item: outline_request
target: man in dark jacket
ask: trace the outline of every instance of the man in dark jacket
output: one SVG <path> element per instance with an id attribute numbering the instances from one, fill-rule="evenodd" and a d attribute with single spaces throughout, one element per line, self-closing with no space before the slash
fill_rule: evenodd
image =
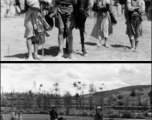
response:
<path id="1" fill-rule="evenodd" d="M 54 105 L 50 111 L 50 120 L 54 120 L 58 119 L 58 115 L 56 111 L 55 112 L 55 108 Z"/>
<path id="2" fill-rule="evenodd" d="M 102 109 L 99 105 L 96 109 L 96 113 L 94 117 L 94 120 L 103 120 L 103 118 L 101 112 L 102 114 Z"/>

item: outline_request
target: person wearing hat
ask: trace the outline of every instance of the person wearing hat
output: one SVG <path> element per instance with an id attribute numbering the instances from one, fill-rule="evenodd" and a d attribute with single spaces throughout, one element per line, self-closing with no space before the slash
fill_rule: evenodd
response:
<path id="1" fill-rule="evenodd" d="M 102 113 L 102 109 L 99 105 L 96 109 L 96 113 L 94 117 L 94 120 L 103 120 L 103 118 L 101 114 Z"/>
<path id="2" fill-rule="evenodd" d="M 52 109 L 50 111 L 50 120 L 57 120 L 58 119 L 58 115 L 56 111 L 55 110 L 55 106 L 52 106 Z"/>

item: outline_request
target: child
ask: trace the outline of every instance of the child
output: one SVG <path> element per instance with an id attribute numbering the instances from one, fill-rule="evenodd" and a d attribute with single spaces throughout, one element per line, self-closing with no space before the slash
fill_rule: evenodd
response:
<path id="1" fill-rule="evenodd" d="M 18 113 L 17 120 L 23 120 L 22 117 L 20 113 Z"/>
<path id="2" fill-rule="evenodd" d="M 130 40 L 131 46 L 131 50 L 134 52 L 138 51 L 137 50 L 139 38 L 142 34 L 142 14 L 145 10 L 145 2 L 142 0 L 127 0 L 126 7 L 126 18 L 127 22 L 126 20 L 127 28 L 126 33 L 128 36 Z"/>

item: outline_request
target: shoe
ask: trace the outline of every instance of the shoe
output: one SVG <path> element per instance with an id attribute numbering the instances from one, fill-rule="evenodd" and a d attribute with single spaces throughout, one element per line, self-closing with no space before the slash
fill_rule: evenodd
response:
<path id="1" fill-rule="evenodd" d="M 133 48 L 129 49 L 134 52 L 135 52 L 137 51 Z"/>
<path id="2" fill-rule="evenodd" d="M 70 57 L 69 56 L 66 52 L 63 57 L 66 58 Z"/>
<path id="3" fill-rule="evenodd" d="M 30 61 L 34 61 L 33 57 L 29 57 L 25 60 Z"/>
<path id="4" fill-rule="evenodd" d="M 65 55 L 64 54 L 61 50 L 56 57 L 57 58 L 61 58 Z"/>
<path id="5" fill-rule="evenodd" d="M 87 52 L 85 51 L 83 51 L 83 56 L 86 57 L 87 56 Z"/>
<path id="6" fill-rule="evenodd" d="M 75 56 L 74 57 L 73 53 L 70 53 L 69 56 L 69 58 L 73 60 L 77 60 Z"/>
<path id="7" fill-rule="evenodd" d="M 33 58 L 36 60 L 42 60 L 42 57 L 39 55 L 33 55 Z"/>
<path id="8" fill-rule="evenodd" d="M 110 48 L 111 46 L 107 44 L 102 45 L 107 48 Z"/>

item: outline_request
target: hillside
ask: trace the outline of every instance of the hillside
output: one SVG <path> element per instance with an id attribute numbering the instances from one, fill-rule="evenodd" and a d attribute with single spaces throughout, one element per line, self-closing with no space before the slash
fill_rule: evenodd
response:
<path id="1" fill-rule="evenodd" d="M 134 89 L 136 93 L 140 93 L 138 92 L 142 93 L 142 96 L 149 96 L 147 95 L 151 89 L 151 85 L 138 85 L 136 86 L 129 86 L 125 87 L 112 90 L 100 92 L 95 93 L 94 96 L 95 98 L 100 96 L 104 96 L 106 98 L 111 97 L 109 96 L 121 94 L 124 96 L 125 96 L 129 95 Z M 84 96 L 86 97 L 84 98 L 87 98 L 91 95 L 88 94 Z"/>

